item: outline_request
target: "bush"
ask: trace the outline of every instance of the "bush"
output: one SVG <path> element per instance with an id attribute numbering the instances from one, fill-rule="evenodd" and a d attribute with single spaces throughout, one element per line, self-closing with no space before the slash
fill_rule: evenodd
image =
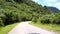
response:
<path id="1" fill-rule="evenodd" d="M 19 22 L 20 20 L 19 13 L 14 11 L 9 11 L 9 13 L 5 13 L 6 17 L 5 22 L 4 21 L 5 25 L 11 24 L 15 22 Z"/>
<path id="2" fill-rule="evenodd" d="M 47 24 L 51 23 L 50 18 L 45 16 L 40 18 L 41 23 L 46 24 Z"/>
<path id="3" fill-rule="evenodd" d="M 60 24 L 60 20 L 58 19 L 59 20 L 55 20 L 54 19 L 53 24 Z"/>
<path id="4" fill-rule="evenodd" d="M 32 22 L 37 23 L 38 17 L 35 16 L 32 20 Z"/>
<path id="5" fill-rule="evenodd" d="M 60 18 L 56 17 L 58 18 L 54 18 L 52 22 L 54 24 L 60 24 Z"/>
<path id="6" fill-rule="evenodd" d="M 4 26 L 3 20 L 0 18 L 0 25 L 3 26 Z"/>
<path id="7" fill-rule="evenodd" d="M 54 15 L 52 16 L 53 15 L 49 16 L 43 16 L 40 18 L 39 19 L 40 21 L 38 22 L 45 24 L 60 24 L 60 14 L 55 14 L 55 17 Z"/>

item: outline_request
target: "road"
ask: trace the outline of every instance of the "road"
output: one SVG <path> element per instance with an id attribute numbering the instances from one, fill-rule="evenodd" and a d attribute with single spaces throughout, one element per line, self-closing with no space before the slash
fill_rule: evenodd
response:
<path id="1" fill-rule="evenodd" d="M 41 28 L 36 27 L 29 24 L 31 22 L 27 21 L 25 22 L 19 23 L 16 27 L 11 30 L 8 34 L 56 34 L 54 32 L 48 31 Z"/>

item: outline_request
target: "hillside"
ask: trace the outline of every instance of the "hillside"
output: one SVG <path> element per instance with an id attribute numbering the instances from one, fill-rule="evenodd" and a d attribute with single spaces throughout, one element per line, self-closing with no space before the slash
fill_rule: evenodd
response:
<path id="1" fill-rule="evenodd" d="M 36 3 L 32 1 L 27 0 L 29 1 L 23 0 L 0 0 L 0 7 L 3 9 L 9 9 L 10 10 L 17 9 L 21 11 L 33 12 L 37 13 L 41 13 L 45 14 L 47 13 L 45 12 L 50 13 L 49 10 L 45 9 L 45 7 L 43 7 L 40 5 L 39 5 Z"/>
<path id="2" fill-rule="evenodd" d="M 30 0 L 0 0 L 0 24 L 2 25 L 6 25 L 10 24 L 21 21 L 30 21 L 35 17 L 40 17 L 42 15 L 51 14 L 51 11 L 49 10 L 45 7 L 43 7 L 43 6 L 36 3 Z"/>

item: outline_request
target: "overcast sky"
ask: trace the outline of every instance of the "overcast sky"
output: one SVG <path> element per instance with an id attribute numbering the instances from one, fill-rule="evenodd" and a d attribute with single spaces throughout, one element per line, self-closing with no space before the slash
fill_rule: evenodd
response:
<path id="1" fill-rule="evenodd" d="M 47 5 L 45 6 L 52 6 L 58 8 L 60 11 L 60 0 L 32 0 L 39 4 L 43 5 L 43 6 Z"/>

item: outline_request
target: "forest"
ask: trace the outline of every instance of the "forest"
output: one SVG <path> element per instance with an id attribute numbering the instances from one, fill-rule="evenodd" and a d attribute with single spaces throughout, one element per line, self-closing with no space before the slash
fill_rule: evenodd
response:
<path id="1" fill-rule="evenodd" d="M 16 22 L 25 21 L 31 21 L 36 18 L 42 16 L 42 15 L 51 14 L 50 10 L 47 9 L 47 8 L 37 4 L 38 3 L 33 2 L 29 0 L 28 1 L 24 0 L 0 0 L 0 25 L 4 26 L 5 25 L 12 24 Z"/>

